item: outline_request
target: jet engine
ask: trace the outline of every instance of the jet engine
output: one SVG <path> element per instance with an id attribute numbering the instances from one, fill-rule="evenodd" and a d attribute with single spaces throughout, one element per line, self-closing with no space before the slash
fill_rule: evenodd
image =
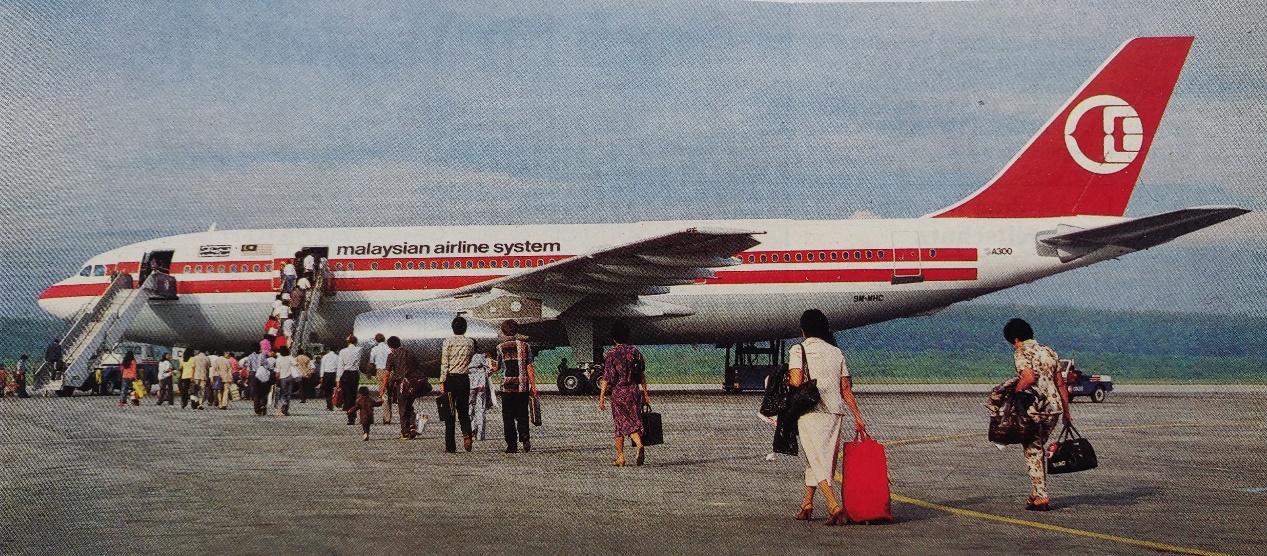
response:
<path id="1" fill-rule="evenodd" d="M 459 312 L 430 309 L 399 308 L 367 312 L 359 315 L 354 322 L 354 334 L 363 346 L 373 346 L 375 334 L 381 333 L 386 337 L 396 336 L 401 340 L 402 346 L 417 355 L 430 375 L 438 376 L 438 368 L 442 345 L 445 339 L 452 336 L 451 322 Z M 495 323 L 466 316 L 468 327 L 465 336 L 475 340 L 477 350 L 494 349 L 498 338 L 498 327 Z"/>

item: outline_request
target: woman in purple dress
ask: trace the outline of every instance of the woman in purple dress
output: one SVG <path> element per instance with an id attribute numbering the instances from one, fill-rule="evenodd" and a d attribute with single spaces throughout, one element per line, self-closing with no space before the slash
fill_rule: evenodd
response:
<path id="1" fill-rule="evenodd" d="M 637 348 L 629 344 L 629 328 L 625 323 L 618 321 L 613 324 L 611 335 L 615 345 L 604 356 L 604 371 L 599 400 L 600 411 L 605 411 L 605 399 L 610 389 L 615 430 L 615 441 L 617 457 L 612 466 L 625 466 L 624 437 L 629 436 L 636 448 L 635 464 L 640 465 L 644 464 L 644 447 L 642 441 L 643 425 L 640 412 L 642 405 L 649 405 L 645 373 L 645 363 Z"/>

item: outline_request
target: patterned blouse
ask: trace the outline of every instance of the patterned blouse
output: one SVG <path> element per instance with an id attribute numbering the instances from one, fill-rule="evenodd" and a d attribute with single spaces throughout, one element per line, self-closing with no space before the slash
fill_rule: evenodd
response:
<path id="1" fill-rule="evenodd" d="M 1032 369 L 1037 382 L 1029 388 L 1035 393 L 1035 402 L 1026 412 L 1032 417 L 1047 415 L 1057 415 L 1063 412 L 1062 400 L 1058 390 L 1056 375 L 1058 371 L 1058 356 L 1054 350 L 1039 343 L 1034 339 L 1024 340 L 1015 353 L 1015 364 L 1018 375 L 1025 369 Z"/>

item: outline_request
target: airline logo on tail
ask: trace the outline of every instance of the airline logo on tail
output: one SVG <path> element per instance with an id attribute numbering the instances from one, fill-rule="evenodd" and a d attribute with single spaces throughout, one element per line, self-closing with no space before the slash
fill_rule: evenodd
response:
<path id="1" fill-rule="evenodd" d="M 1085 83 L 997 176 L 969 197 L 928 217 L 1031 218 L 1088 215 L 1123 216 L 1145 159 L 1192 44 L 1193 37 L 1145 37 L 1126 41 Z"/>
<path id="2" fill-rule="evenodd" d="M 1111 174 L 1126 168 L 1139 155 L 1144 139 L 1143 125 L 1138 113 L 1129 103 L 1113 95 L 1100 95 L 1084 99 L 1073 109 L 1065 122 L 1065 143 L 1070 155 L 1085 170 L 1099 174 Z M 1099 108 L 1102 115 L 1103 134 L 1090 133 L 1094 137 L 1101 137 L 1100 143 L 1094 147 L 1103 146 L 1098 162 L 1087 155 L 1075 135 L 1084 116 Z"/>

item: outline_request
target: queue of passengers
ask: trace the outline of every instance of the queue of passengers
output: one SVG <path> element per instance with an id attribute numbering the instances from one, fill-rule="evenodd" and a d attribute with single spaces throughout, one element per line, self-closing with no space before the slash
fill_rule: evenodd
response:
<path id="1" fill-rule="evenodd" d="M 360 423 L 362 440 L 368 441 L 376 407 L 384 407 L 383 424 L 391 424 L 393 403 L 401 426 L 400 440 L 412 440 L 421 433 L 429 417 L 415 415 L 414 402 L 433 390 L 415 354 L 402 348 L 400 338 L 377 335 L 367 362 L 355 336 L 348 335 L 346 348 L 326 352 L 316 363 L 301 351 L 293 355 L 285 345 L 271 350 L 266 339 L 257 352 L 238 359 L 227 353 L 212 358 L 200 351 L 186 358 L 180 369 L 182 405 L 210 403 L 225 408 L 230 397 L 222 386 L 236 380 L 254 400 L 255 413 L 266 416 L 269 397 L 280 415 L 288 415 L 292 395 L 319 381 L 329 411 L 340 408 L 349 426 Z M 518 333 L 517 321 L 507 320 L 501 324 L 501 340 L 493 351 L 478 354 L 473 340 L 465 336 L 467 321 L 461 315 L 451 321 L 453 335 L 444 341 L 441 352 L 441 374 L 437 392 L 452 417 L 445 419 L 445 452 L 456 452 L 456 431 L 461 430 L 464 451 L 471 451 L 474 440 L 485 440 L 487 406 L 497 403 L 493 385 L 499 385 L 506 452 L 531 451 L 529 408 L 538 393 L 531 346 Z M 817 493 L 827 505 L 827 525 L 845 524 L 843 501 L 836 498 L 841 486 L 835 477 L 845 415 L 852 415 L 855 433 L 864 434 L 867 426 L 852 391 L 850 372 L 825 315 L 815 308 L 804 312 L 799 322 L 804 341 L 790 348 L 787 384 L 793 388 L 813 382 L 821 400 L 807 412 L 793 417 L 792 429 L 805 462 L 803 498 L 794 519 L 810 520 Z M 1030 393 L 1025 411 L 1034 422 L 1037 435 L 1023 445 L 1031 487 L 1026 510 L 1049 511 L 1043 448 L 1053 428 L 1061 421 L 1072 424 L 1069 400 L 1055 351 L 1036 342 L 1030 324 L 1014 318 L 1004 326 L 1004 337 L 1013 349 L 1017 376 L 1003 385 L 1010 391 Z M 616 454 L 612 466 L 626 466 L 625 438 L 631 441 L 635 450 L 634 463 L 641 466 L 646 459 L 641 408 L 650 403 L 643 360 L 623 322 L 616 321 L 610 334 L 616 345 L 604 356 L 604 373 L 598 403 L 601 412 L 611 400 Z M 362 373 L 378 379 L 378 397 L 360 383 Z M 160 366 L 160 380 L 171 380 L 171 364 L 166 356 Z M 125 385 L 129 370 L 135 378 L 135 361 L 130 352 L 125 358 Z M 159 403 L 171 400 L 171 384 L 161 387 Z"/>

